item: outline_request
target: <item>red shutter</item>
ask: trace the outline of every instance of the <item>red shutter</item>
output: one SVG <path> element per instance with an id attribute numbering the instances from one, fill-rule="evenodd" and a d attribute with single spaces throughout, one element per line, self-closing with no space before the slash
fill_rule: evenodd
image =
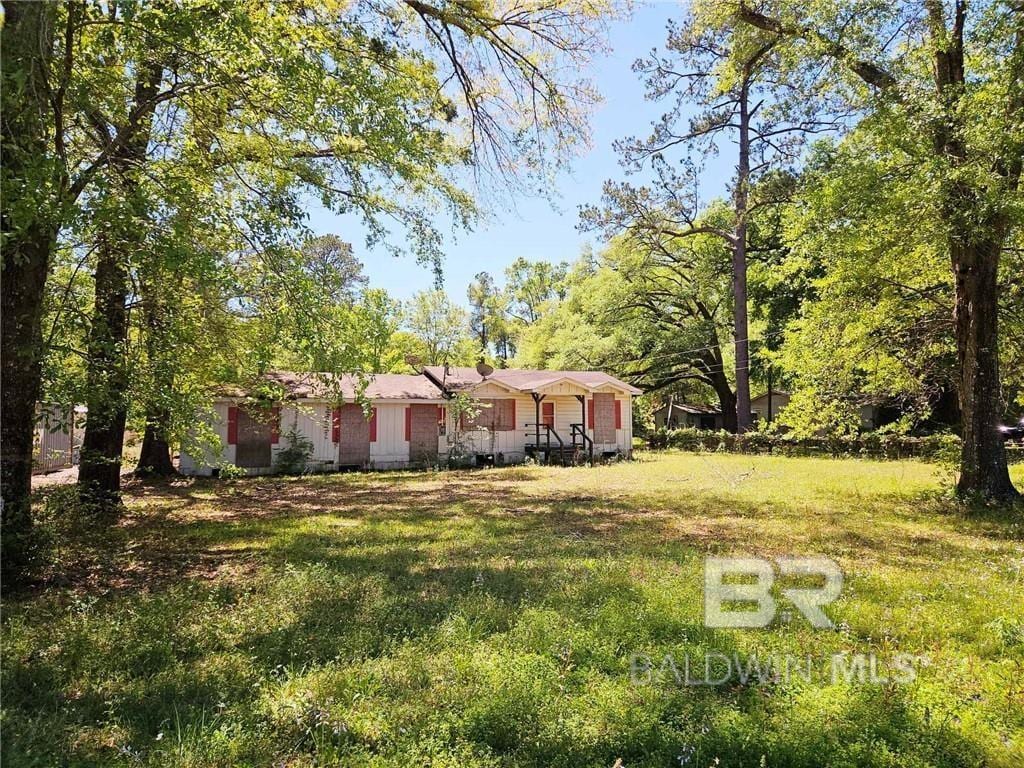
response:
<path id="1" fill-rule="evenodd" d="M 270 416 L 271 444 L 278 444 L 280 440 L 280 407 L 272 407 L 270 410 Z"/>
<path id="2" fill-rule="evenodd" d="M 593 429 L 595 420 L 594 413 L 594 400 L 590 398 L 587 402 L 587 422 L 583 427 Z"/>
<path id="3" fill-rule="evenodd" d="M 370 425 L 370 442 L 377 442 L 377 407 L 371 408 Z"/>
<path id="4" fill-rule="evenodd" d="M 341 436 L 341 408 L 334 408 L 332 411 L 332 442 L 339 443 Z"/>
<path id="5" fill-rule="evenodd" d="M 237 423 L 238 409 L 236 406 L 229 406 L 228 410 L 227 425 L 227 443 L 230 445 L 237 445 L 238 421 Z"/>
<path id="6" fill-rule="evenodd" d="M 623 405 L 621 400 L 616 399 L 614 402 L 614 407 L 615 429 L 622 429 L 622 411 L 621 407 Z"/>
<path id="7" fill-rule="evenodd" d="M 511 422 L 508 428 L 513 431 L 516 429 L 516 400 L 511 398 Z"/>
<path id="8" fill-rule="evenodd" d="M 412 418 L 411 407 L 407 406 L 405 409 L 405 441 L 411 441 L 412 423 Z"/>

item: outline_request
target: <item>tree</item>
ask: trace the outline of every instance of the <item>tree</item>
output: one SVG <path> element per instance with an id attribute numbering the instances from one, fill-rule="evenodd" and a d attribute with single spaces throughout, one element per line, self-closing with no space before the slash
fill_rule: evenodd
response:
<path id="1" fill-rule="evenodd" d="M 302 245 L 302 251 L 306 260 L 311 277 L 321 283 L 334 302 L 339 304 L 355 302 L 359 294 L 367 285 L 368 279 L 363 273 L 363 264 L 354 256 L 351 244 L 345 242 L 336 235 L 322 235 L 308 238 Z"/>
<path id="2" fill-rule="evenodd" d="M 519 256 L 506 270 L 506 283 L 511 302 L 509 313 L 522 324 L 530 324 L 536 322 L 542 314 L 545 303 L 555 298 L 564 298 L 564 280 L 567 273 L 568 266 L 564 261 L 556 265 L 543 261 L 531 262 Z"/>
<path id="3" fill-rule="evenodd" d="M 417 340 L 417 355 L 423 365 L 459 365 L 472 364 L 477 353 L 467 334 L 468 320 L 466 312 L 452 302 L 442 290 L 417 292 L 408 303 L 405 313 L 407 329 Z"/>
<path id="4" fill-rule="evenodd" d="M 511 334 L 509 315 L 509 297 L 507 291 L 499 289 L 488 272 L 482 272 L 477 274 L 466 290 L 471 309 L 469 321 L 470 330 L 482 351 L 487 354 L 493 351 L 500 365 L 505 365 L 515 353 L 515 344 Z"/>
<path id="5" fill-rule="evenodd" d="M 738 2 L 732 9 L 738 23 L 778 36 L 787 42 L 787 55 L 814 68 L 825 60 L 834 72 L 834 90 L 866 113 L 918 164 L 929 171 L 918 191 L 919 211 L 941 229 L 954 283 L 953 321 L 958 361 L 957 383 L 962 417 L 962 449 L 958 492 L 994 500 L 1013 500 L 1019 495 L 1010 480 L 1000 426 L 1004 411 L 1000 379 L 998 318 L 1000 259 L 1020 220 L 1021 175 L 1024 153 L 1024 7 L 1019 2 L 981 2 L 970 6 L 964 1 L 927 0 L 920 7 L 907 5 L 879 6 L 866 13 L 853 4 L 780 4 L 765 8 Z"/>
<path id="6" fill-rule="evenodd" d="M 652 249 L 623 234 L 603 252 L 597 264 L 583 258 L 569 273 L 566 298 L 523 332 L 519 362 L 539 367 L 606 369 L 651 391 L 696 385 L 711 388 L 722 410 L 727 428 L 735 430 L 735 396 L 728 375 L 727 347 L 720 342 L 722 332 L 729 329 L 730 253 L 714 235 L 663 244 L 664 248 Z"/>
<path id="7" fill-rule="evenodd" d="M 92 331 L 93 382 L 99 387 L 83 481 L 104 501 L 115 499 L 123 404 L 117 402 L 127 328 L 120 298 L 138 245 L 137 228 L 150 226 L 153 198 L 146 187 L 157 157 L 161 171 L 216 170 L 276 214 L 302 211 L 288 191 L 305 187 L 339 210 L 361 213 L 375 242 L 382 242 L 385 218 L 397 221 L 409 229 L 411 250 L 424 260 L 440 259 L 439 240 L 430 222 L 437 207 L 447 207 L 460 223 L 476 214 L 472 198 L 456 184 L 453 169 L 470 165 L 481 178 L 491 171 L 508 181 L 568 159 L 586 133 L 585 115 L 594 92 L 574 75 L 600 41 L 597 10 L 569 5 L 546 8 L 443 2 L 435 5 L 409 0 L 396 8 L 367 3 L 338 10 L 333 3 L 275 4 L 256 3 L 145 4 L 4 2 L 4 412 L 23 415 L 5 420 L 2 442 L 4 517 L 17 529 L 28 529 L 32 414 L 40 390 L 41 322 L 44 285 L 58 241 L 84 212 L 97 220 L 92 230 L 108 238 L 96 266 L 98 295 Z M 138 214 L 134 229 L 119 219 Z"/>
<path id="8" fill-rule="evenodd" d="M 409 371 L 410 367 L 406 361 L 407 357 L 414 352 L 412 342 L 401 333 L 403 317 L 401 303 L 391 298 L 383 289 L 369 289 L 364 292 L 359 302 L 353 308 L 353 319 L 351 325 L 351 332 L 358 349 L 361 362 L 361 370 L 368 373 L 400 373 Z"/>
<path id="9" fill-rule="evenodd" d="M 768 290 L 778 292 L 782 286 L 805 286 L 800 311 L 789 315 L 784 343 L 775 358 L 791 377 L 801 395 L 787 406 L 784 420 L 807 434 L 860 429 L 859 408 L 865 405 L 898 405 L 902 416 L 890 429 L 909 429 L 924 423 L 938 408 L 940 418 L 957 418 L 946 406 L 955 390 L 956 352 L 952 324 L 953 285 L 946 261 L 940 230 L 917 218 L 916 169 L 899 147 L 884 142 L 867 126 L 855 128 L 841 143 L 816 146 L 801 183 L 800 204 L 792 207 L 786 216 L 793 247 L 769 278 Z M 835 414 L 843 414 L 835 423 L 827 423 Z"/>
<path id="10" fill-rule="evenodd" d="M 800 82 L 783 83 L 778 76 L 782 65 L 776 53 L 776 33 L 736 25 L 714 4 L 694 3 L 681 23 L 669 25 L 666 53 L 636 62 L 633 68 L 644 76 L 649 99 L 673 98 L 673 107 L 655 123 L 651 135 L 643 140 L 631 139 L 617 144 L 626 168 L 638 173 L 649 162 L 655 175 L 653 192 L 626 184 L 606 184 L 604 196 L 605 212 L 584 209 L 584 224 L 601 227 L 611 234 L 628 227 L 658 226 L 668 228 L 674 238 L 714 235 L 723 240 L 732 252 L 733 329 L 735 352 L 736 425 L 740 432 L 751 427 L 750 394 L 751 357 L 748 312 L 748 267 L 751 218 L 762 208 L 780 205 L 790 188 L 785 173 L 799 157 L 806 135 L 836 128 L 837 117 L 810 114 L 800 96 Z M 736 145 L 736 172 L 732 182 L 732 217 L 716 226 L 696 224 L 703 205 L 698 192 L 698 177 L 706 158 L 717 153 L 725 140 Z M 682 171 L 671 166 L 666 156 L 682 149 Z M 700 111 L 684 121 L 683 116 L 695 105 Z"/>
<path id="11" fill-rule="evenodd" d="M 41 390 L 43 293 L 49 268 L 50 253 L 54 250 L 61 221 L 60 203 L 52 191 L 66 183 L 57 161 L 50 157 L 49 128 L 55 112 L 53 105 L 62 106 L 67 86 L 47 87 L 54 56 L 55 6 L 35 2 L 5 3 L 2 33 L 2 196 L 3 272 L 0 290 L 3 326 L 0 349 L 3 364 L 0 439 L 0 466 L 2 470 L 2 558 L 5 578 L 24 566 L 31 529 L 30 493 L 35 408 Z"/>

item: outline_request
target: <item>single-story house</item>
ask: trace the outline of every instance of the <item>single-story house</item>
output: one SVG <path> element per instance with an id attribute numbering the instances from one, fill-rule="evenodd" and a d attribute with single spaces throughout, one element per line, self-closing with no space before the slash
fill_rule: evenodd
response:
<path id="1" fill-rule="evenodd" d="M 722 429 L 723 424 L 722 415 L 720 409 L 714 406 L 699 404 L 681 403 L 670 399 L 668 403 L 653 411 L 655 428 L 664 429 L 694 428 L 715 431 Z"/>
<path id="2" fill-rule="evenodd" d="M 186 446 L 179 460 L 183 474 L 210 475 L 223 464 L 235 465 L 250 474 L 272 473 L 292 431 L 313 445 L 307 466 L 311 472 L 349 468 L 388 469 L 446 463 L 457 438 L 463 454 L 471 463 L 518 463 L 533 455 L 539 460 L 565 462 L 587 456 L 630 455 L 632 443 L 632 398 L 641 391 L 602 372 L 498 370 L 437 366 L 416 375 L 382 374 L 352 375 L 276 372 L 266 374 L 267 381 L 283 394 L 279 402 L 260 401 L 241 391 L 225 391 L 214 402 L 208 424 L 220 442 L 219 450 L 193 457 Z M 456 424 L 448 406 L 453 397 L 462 393 L 479 402 L 479 413 Z"/>
<path id="3" fill-rule="evenodd" d="M 751 411 L 757 421 L 774 422 L 781 410 L 789 404 L 792 395 L 785 391 L 773 389 L 751 399 Z"/>

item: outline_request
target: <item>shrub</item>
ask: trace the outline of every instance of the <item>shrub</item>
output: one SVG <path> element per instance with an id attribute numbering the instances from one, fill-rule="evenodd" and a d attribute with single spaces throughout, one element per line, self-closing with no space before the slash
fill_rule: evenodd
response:
<path id="1" fill-rule="evenodd" d="M 922 437 L 910 437 L 901 435 L 872 432 L 861 435 L 826 435 L 811 437 L 796 437 L 764 431 L 754 431 L 739 435 L 721 431 L 715 432 L 688 427 L 674 430 L 659 429 L 650 433 L 647 446 L 652 449 L 672 448 L 689 451 L 719 451 L 741 453 L 778 453 L 784 455 L 804 456 L 809 455 L 851 456 L 892 459 L 917 458 L 943 463 L 955 462 L 960 450 L 960 439 L 956 435 L 945 433 Z"/>
<path id="2" fill-rule="evenodd" d="M 284 437 L 288 445 L 276 455 L 274 468 L 277 473 L 288 475 L 301 475 L 307 471 L 309 461 L 312 457 L 314 450 L 312 442 L 299 431 L 297 426 L 294 422 Z"/>

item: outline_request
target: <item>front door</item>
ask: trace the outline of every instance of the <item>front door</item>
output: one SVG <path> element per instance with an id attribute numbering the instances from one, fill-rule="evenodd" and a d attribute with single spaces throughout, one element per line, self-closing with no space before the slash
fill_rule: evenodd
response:
<path id="1" fill-rule="evenodd" d="M 554 429 L 555 425 L 555 406 L 554 402 L 544 400 L 542 403 L 542 423 L 546 424 L 550 428 Z"/>
<path id="2" fill-rule="evenodd" d="M 271 419 L 268 412 L 257 410 L 250 411 L 243 407 L 239 407 L 237 413 L 237 436 L 235 465 L 242 468 L 267 468 L 272 465 L 271 452 Z"/>
<path id="3" fill-rule="evenodd" d="M 370 424 L 364 414 L 362 407 L 357 404 L 345 404 L 340 407 L 340 424 L 339 457 L 338 461 L 340 466 L 366 466 L 370 460 Z"/>
<path id="4" fill-rule="evenodd" d="M 430 465 L 436 463 L 438 455 L 438 429 L 439 413 L 437 405 L 417 404 L 409 405 L 410 411 L 410 462 L 416 464 L 425 464 Z"/>

